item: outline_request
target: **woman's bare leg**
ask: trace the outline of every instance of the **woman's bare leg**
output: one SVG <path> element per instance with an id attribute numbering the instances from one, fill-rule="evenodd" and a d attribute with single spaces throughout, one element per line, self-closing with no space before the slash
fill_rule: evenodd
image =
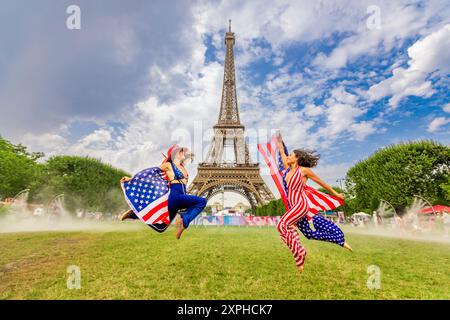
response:
<path id="1" fill-rule="evenodd" d="M 178 238 L 179 240 L 185 228 L 184 227 L 182 218 L 179 216 L 177 216 L 176 224 L 177 228 L 176 236 L 177 240 Z"/>
<path id="2" fill-rule="evenodd" d="M 126 211 L 125 211 L 119 216 L 119 220 L 122 221 L 123 221 L 130 217 L 130 216 L 132 212 L 132 210 L 130 209 Z"/>
<path id="3" fill-rule="evenodd" d="M 351 252 L 353 252 L 353 251 L 350 245 L 346 242 L 345 242 L 343 246 L 343 247 Z"/>

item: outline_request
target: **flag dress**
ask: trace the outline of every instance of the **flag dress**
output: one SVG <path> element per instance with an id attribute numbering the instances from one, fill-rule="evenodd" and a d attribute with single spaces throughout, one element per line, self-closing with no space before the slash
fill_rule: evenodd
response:
<path id="1" fill-rule="evenodd" d="M 311 240 L 315 240 L 324 241 L 337 244 L 343 246 L 345 242 L 345 236 L 341 229 L 337 225 L 320 215 L 315 214 L 317 211 L 309 205 L 310 210 L 307 215 L 301 218 L 296 224 L 298 228 L 307 239 Z M 304 189 L 308 203 L 312 203 L 317 202 L 316 198 L 311 195 L 310 189 L 306 186 Z M 289 190 L 287 184 L 285 177 L 290 167 L 285 172 L 283 176 L 283 183 L 285 190 Z M 309 220 L 313 223 L 314 231 L 311 227 Z"/>
<path id="2" fill-rule="evenodd" d="M 303 265 L 305 260 L 306 252 L 305 248 L 301 245 L 299 236 L 295 228 L 296 223 L 310 211 L 308 203 L 304 190 L 306 182 L 299 166 L 287 182 L 287 196 L 289 207 L 286 213 L 282 216 L 277 225 L 277 229 L 283 242 L 288 246 L 294 258 L 297 268 Z M 286 178 L 287 173 L 291 171 L 289 167 L 284 174 L 284 178 Z"/>
<path id="3" fill-rule="evenodd" d="M 303 191 L 306 196 L 309 208 L 309 212 L 298 220 L 296 224 L 299 229 L 307 239 L 324 241 L 337 244 L 343 246 L 345 242 L 345 237 L 343 232 L 337 225 L 317 213 L 324 211 L 332 210 L 344 204 L 342 200 L 334 196 L 323 193 L 307 185 L 303 187 Z M 289 169 L 285 169 L 278 147 L 277 137 L 273 135 L 270 141 L 265 144 L 258 144 L 258 149 L 270 170 L 271 176 L 278 190 L 287 211 L 290 209 L 288 198 L 288 186 L 285 177 Z M 283 142 L 284 153 L 289 154 L 288 150 Z M 314 230 L 310 227 L 310 222 L 313 224 Z"/>

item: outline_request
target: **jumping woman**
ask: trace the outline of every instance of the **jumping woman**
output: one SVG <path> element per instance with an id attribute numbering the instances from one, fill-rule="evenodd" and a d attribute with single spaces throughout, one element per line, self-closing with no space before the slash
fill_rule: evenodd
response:
<path id="1" fill-rule="evenodd" d="M 205 207 L 207 203 L 206 199 L 202 197 L 186 194 L 186 187 L 188 180 L 188 174 L 184 166 L 185 159 L 193 157 L 186 148 L 175 148 L 171 153 L 170 159 L 161 165 L 161 169 L 166 173 L 169 180 L 170 188 L 170 192 L 168 202 L 168 211 L 175 214 L 181 209 L 187 209 L 184 213 L 180 213 L 181 219 L 178 217 L 176 222 L 177 228 L 176 238 L 179 239 L 182 233 L 189 225 L 202 211 Z"/>
<path id="2" fill-rule="evenodd" d="M 159 168 L 154 168 L 159 170 L 168 186 L 168 194 L 166 202 L 161 201 L 156 208 L 160 212 L 168 211 L 168 219 L 162 227 L 155 228 L 154 224 L 146 223 L 155 229 L 160 232 L 164 231 L 178 212 L 182 218 L 177 217 L 176 222 L 177 229 L 175 238 L 179 239 L 184 231 L 189 225 L 202 211 L 205 207 L 207 202 L 205 198 L 186 194 L 186 185 L 188 181 L 188 173 L 184 165 L 185 161 L 192 158 L 193 156 L 188 149 L 175 145 L 167 151 L 167 156 Z M 137 216 L 133 209 L 123 213 L 120 217 L 122 221 L 128 218 L 133 219 L 139 218 L 143 220 L 141 216 Z M 120 182 L 125 183 L 133 179 L 125 177 Z M 150 182 L 158 179 L 154 176 L 148 181 Z M 161 182 L 158 180 L 156 188 L 160 188 Z M 159 193 L 163 194 L 164 190 Z"/>
<path id="3" fill-rule="evenodd" d="M 278 135 L 278 144 L 279 152 L 285 170 L 283 176 L 286 185 L 287 193 L 288 210 L 281 218 L 277 225 L 282 241 L 289 247 L 294 257 L 299 272 L 303 271 L 306 252 L 305 248 L 301 245 L 299 236 L 295 229 L 296 223 L 304 232 L 314 232 L 302 224 L 306 220 L 306 216 L 310 209 L 307 196 L 305 189 L 307 180 L 310 179 L 317 183 L 336 197 L 344 201 L 344 195 L 338 193 L 316 175 L 311 168 L 316 166 L 320 157 L 312 151 L 301 149 L 297 149 L 287 156 L 280 132 Z M 328 241 L 336 235 L 332 235 L 328 240 L 326 233 L 323 233 L 324 238 L 319 240 L 323 240 Z M 306 236 L 312 238 L 312 234 Z M 341 241 L 343 238 L 336 239 Z M 322 220 L 321 223 L 326 223 Z M 313 235 L 318 237 L 320 235 Z"/>

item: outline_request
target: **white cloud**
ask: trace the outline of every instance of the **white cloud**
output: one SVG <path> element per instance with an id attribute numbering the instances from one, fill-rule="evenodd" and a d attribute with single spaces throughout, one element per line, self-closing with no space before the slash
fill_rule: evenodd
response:
<path id="1" fill-rule="evenodd" d="M 359 1 L 329 1 L 325 3 L 320 1 L 279 0 L 274 2 L 270 0 L 262 0 L 258 1 L 243 1 L 239 2 L 229 1 L 212 2 L 204 0 L 196 9 L 199 25 L 199 30 L 206 33 L 213 33 L 213 44 L 223 46 L 223 40 L 219 41 L 217 32 L 226 28 L 224 21 L 229 16 L 232 20 L 232 29 L 238 32 L 238 46 L 244 53 L 241 58 L 241 63 L 257 58 L 273 59 L 275 66 L 283 61 L 283 49 L 293 43 L 302 42 L 307 42 L 330 37 L 334 33 L 344 33 L 353 32 L 360 25 L 366 25 L 362 20 L 365 15 L 366 8 L 370 1 L 363 2 Z M 265 51 L 261 52 L 260 48 L 252 41 L 255 39 L 265 39 L 271 46 L 272 52 Z M 224 20 L 224 12 L 228 13 Z"/>
<path id="2" fill-rule="evenodd" d="M 189 87 L 187 69 L 195 72 L 198 64 L 203 65 L 205 48 L 201 33 L 196 32 L 196 20 L 192 12 L 193 4 L 185 1 L 133 1 L 125 5 L 121 0 L 101 0 L 96 3 L 86 0 L 77 1 L 83 13 L 81 30 L 70 31 L 64 26 L 65 7 L 50 0 L 42 0 L 39 5 L 35 4 L 24 6 L 15 1 L 3 1 L 0 16 L 0 36 L 2 43 L 0 50 L 0 113 L 8 113 L 9 117 L 0 117 L 0 133 L 17 139 L 28 133 L 40 134 L 52 131 L 62 123 L 73 121 L 86 121 L 105 122 L 116 117 L 117 113 L 127 107 L 145 99 L 152 95 L 162 100 L 169 100 Z M 161 81 L 161 75 L 166 75 L 166 81 Z M 155 68 L 161 72 L 152 72 Z"/>
<path id="3" fill-rule="evenodd" d="M 429 18 L 436 14 L 439 2 L 424 3 L 424 10 L 402 3 L 382 2 L 382 31 L 367 30 L 365 23 L 366 6 L 372 1 L 321 2 L 317 1 L 263 1 L 224 2 L 201 1 L 191 8 L 193 17 L 170 28 L 172 21 L 154 21 L 155 25 L 162 22 L 167 28 L 152 28 L 157 33 L 159 42 L 149 47 L 144 46 L 135 28 L 124 28 L 113 34 L 111 59 L 125 69 L 143 52 L 157 59 L 145 65 L 145 79 L 149 79 L 147 94 L 134 105 L 125 105 L 109 119 L 122 123 L 125 128 L 119 129 L 102 123 L 101 128 L 87 134 L 71 144 L 64 137 L 68 136 L 67 127 L 53 133 L 25 136 L 23 140 L 35 150 L 42 150 L 49 154 L 72 154 L 93 156 L 131 172 L 160 163 L 162 153 L 173 143 L 182 141 L 191 142 L 193 138 L 193 123 L 200 120 L 206 131 L 217 121 L 222 87 L 224 45 L 223 31 L 227 26 L 228 17 L 232 18 L 233 29 L 236 33 L 236 61 L 238 88 L 238 99 L 242 122 L 248 130 L 282 128 L 284 139 L 292 146 L 327 149 L 333 142 L 343 139 L 361 141 L 379 129 L 377 119 L 359 120 L 368 110 L 360 105 L 362 92 L 355 90 L 353 95 L 341 84 L 331 90 L 331 97 L 321 105 L 314 104 L 314 99 L 319 98 L 330 89 L 325 85 L 329 79 L 338 75 L 338 70 L 324 70 L 312 67 L 301 71 L 292 72 L 290 61 L 286 60 L 284 49 L 292 44 L 320 40 L 333 42 L 334 34 L 350 34 L 328 55 L 320 54 L 315 63 L 332 69 L 342 67 L 362 54 L 377 54 L 380 45 L 385 52 L 397 46 L 408 36 L 429 31 L 426 26 Z M 448 62 L 444 56 L 437 54 L 430 60 L 423 52 L 441 49 L 434 36 L 417 43 L 417 47 L 409 49 L 410 65 L 408 69 L 394 68 L 392 80 L 387 79 L 384 85 L 372 90 L 371 100 L 396 92 L 393 103 L 398 103 L 403 94 L 427 95 L 431 89 L 420 73 L 414 73 L 414 69 L 423 70 Z M 259 59 L 281 67 L 256 86 L 244 72 L 247 65 Z M 347 164 L 324 165 L 317 168 L 318 174 L 331 183 L 345 174 Z M 220 62 L 205 63 L 206 47 L 203 42 L 205 34 L 210 34 Z M 270 46 L 261 46 L 256 40 L 265 40 Z M 202 140 L 206 147 L 210 140 L 206 134 Z M 100 113 L 93 121 L 104 118 Z M 166 37 L 171 40 L 168 45 L 163 41 Z M 111 92 L 111 97 L 116 97 L 117 92 Z M 306 106 L 299 110 L 301 103 Z"/>
<path id="4" fill-rule="evenodd" d="M 328 108 L 326 111 L 328 124 L 327 127 L 323 128 L 321 134 L 327 136 L 331 137 L 343 131 L 348 129 L 351 124 L 353 124 L 355 118 L 356 118 L 364 113 L 364 111 L 357 107 L 347 104 L 338 103 L 330 101 L 327 102 Z"/>
<path id="5" fill-rule="evenodd" d="M 326 125 L 320 128 L 316 133 L 322 138 L 325 145 L 330 145 L 344 134 L 349 134 L 351 138 L 360 141 L 364 140 L 369 135 L 375 132 L 375 125 L 378 120 L 364 121 L 358 121 L 358 117 L 363 115 L 368 111 L 358 106 L 358 97 L 348 92 L 341 86 L 340 86 L 331 90 L 331 97 L 325 100 L 325 107 Z"/>
<path id="6" fill-rule="evenodd" d="M 76 151 L 78 150 L 80 151 L 89 150 L 103 150 L 108 148 L 112 139 L 111 135 L 111 131 L 105 128 L 100 128 L 102 129 L 98 129 L 79 140 L 76 144 L 70 148 Z"/>
<path id="7" fill-rule="evenodd" d="M 67 149 L 70 144 L 65 138 L 58 134 L 54 133 L 45 133 L 40 135 L 36 135 L 28 133 L 23 136 L 23 137 L 21 142 L 28 147 L 33 151 L 39 151 L 45 153 L 46 157 L 50 157 L 54 155 L 58 154 L 62 151 Z"/>
<path id="8" fill-rule="evenodd" d="M 315 117 L 320 115 L 323 114 L 324 110 L 322 107 L 314 105 L 315 104 L 307 104 L 303 109 L 304 114 L 308 117 Z"/>
<path id="9" fill-rule="evenodd" d="M 332 96 L 335 100 L 340 102 L 343 103 L 350 104 L 352 105 L 356 103 L 358 98 L 357 96 L 346 91 L 344 87 L 340 86 L 335 88 L 331 91 Z"/>
<path id="10" fill-rule="evenodd" d="M 447 53 L 450 52 L 450 24 L 445 26 L 413 44 L 408 50 L 409 59 L 407 68 L 400 67 L 393 69 L 393 76 L 371 87 L 368 92 L 369 99 L 374 100 L 378 100 L 386 96 L 392 96 L 389 101 L 390 107 L 396 107 L 401 100 L 406 97 L 412 95 L 426 98 L 435 93 L 429 78 L 430 75 L 434 77 L 447 75 L 450 71 L 450 55 Z"/>
<path id="11" fill-rule="evenodd" d="M 348 170 L 352 165 L 348 163 L 332 164 L 322 164 L 320 159 L 318 166 L 312 170 L 323 180 L 326 181 L 329 185 L 334 186 L 340 186 L 340 184 L 337 180 L 345 177 Z M 320 186 L 311 181 L 307 183 L 316 188 Z M 342 182 L 342 186 L 344 187 L 344 182 Z"/>
<path id="12" fill-rule="evenodd" d="M 435 118 L 430 122 L 428 126 L 427 131 L 431 132 L 435 132 L 437 131 L 443 126 L 449 123 L 450 123 L 450 118 L 440 117 L 436 117 L 438 118 Z"/>
<path id="13" fill-rule="evenodd" d="M 430 1 L 425 3 L 420 9 L 413 4 L 407 2 L 387 1 L 381 1 L 375 4 L 380 10 L 380 29 L 372 28 L 369 29 L 366 24 L 367 16 L 363 15 L 369 5 L 375 5 L 372 1 L 356 4 L 351 4 L 347 2 L 347 5 L 357 8 L 358 15 L 356 16 L 350 29 L 351 35 L 342 40 L 336 48 L 331 51 L 328 55 L 323 53 L 318 54 L 314 62 L 316 66 L 333 69 L 345 67 L 348 63 L 365 54 L 374 55 L 388 52 L 394 48 L 399 47 L 407 37 L 424 32 L 431 32 L 435 24 L 429 24 L 430 19 L 438 20 L 438 17 L 446 17 L 448 13 L 448 9 L 444 1 Z"/>
<path id="14" fill-rule="evenodd" d="M 450 113 L 450 103 L 447 103 L 443 108 L 444 112 L 449 113 Z"/>
<path id="15" fill-rule="evenodd" d="M 291 74 L 287 73 L 281 73 L 277 75 L 270 75 L 266 84 L 266 88 L 271 92 L 277 91 L 280 90 L 285 90 L 289 91 L 290 86 L 294 85 L 297 86 L 301 81 L 302 83 L 303 78 L 302 74 L 298 73 Z"/>
<path id="16" fill-rule="evenodd" d="M 56 153 L 95 157 L 131 172 L 135 172 L 146 167 L 159 164 L 162 158 L 161 153 L 166 151 L 172 143 L 182 143 L 191 147 L 194 137 L 193 127 L 195 122 L 200 122 L 205 130 L 209 129 L 217 120 L 219 109 L 223 70 L 222 66 L 217 63 L 211 63 L 200 68 L 198 74 L 192 76 L 192 85 L 191 90 L 171 101 L 166 103 L 159 102 L 154 96 L 150 98 L 124 110 L 124 115 L 122 119 L 118 119 L 129 126 L 121 130 L 106 126 L 86 135 L 74 143 L 48 143 L 52 139 L 59 142 L 56 135 L 38 135 L 33 139 L 26 140 L 31 150 L 43 150 L 42 146 L 46 145 L 45 151 L 52 155 Z M 198 141 L 194 143 L 202 143 L 205 150 L 210 141 L 206 137 L 203 141 Z"/>
<path id="17" fill-rule="evenodd" d="M 358 123 L 352 123 L 349 128 L 349 133 L 350 131 L 353 135 L 353 139 L 358 141 L 362 141 L 368 136 L 372 134 L 377 131 L 376 127 L 375 126 L 375 121 L 362 121 Z"/>

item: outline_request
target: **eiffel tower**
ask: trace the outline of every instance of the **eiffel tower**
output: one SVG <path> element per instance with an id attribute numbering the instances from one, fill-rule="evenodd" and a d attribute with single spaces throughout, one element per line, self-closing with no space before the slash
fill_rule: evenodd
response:
<path id="1" fill-rule="evenodd" d="M 235 35 L 231 30 L 231 19 L 229 25 L 229 30 L 225 35 L 226 52 L 222 96 L 219 116 L 217 124 L 213 126 L 214 135 L 205 161 L 198 165 L 198 172 L 188 189 L 189 193 L 205 197 L 209 199 L 215 195 L 228 191 L 239 193 L 248 200 L 254 214 L 258 205 L 266 203 L 275 198 L 260 175 L 259 164 L 251 162 L 248 146 L 244 138 L 245 127 L 240 122 L 237 100 L 235 75 L 234 54 Z"/>

